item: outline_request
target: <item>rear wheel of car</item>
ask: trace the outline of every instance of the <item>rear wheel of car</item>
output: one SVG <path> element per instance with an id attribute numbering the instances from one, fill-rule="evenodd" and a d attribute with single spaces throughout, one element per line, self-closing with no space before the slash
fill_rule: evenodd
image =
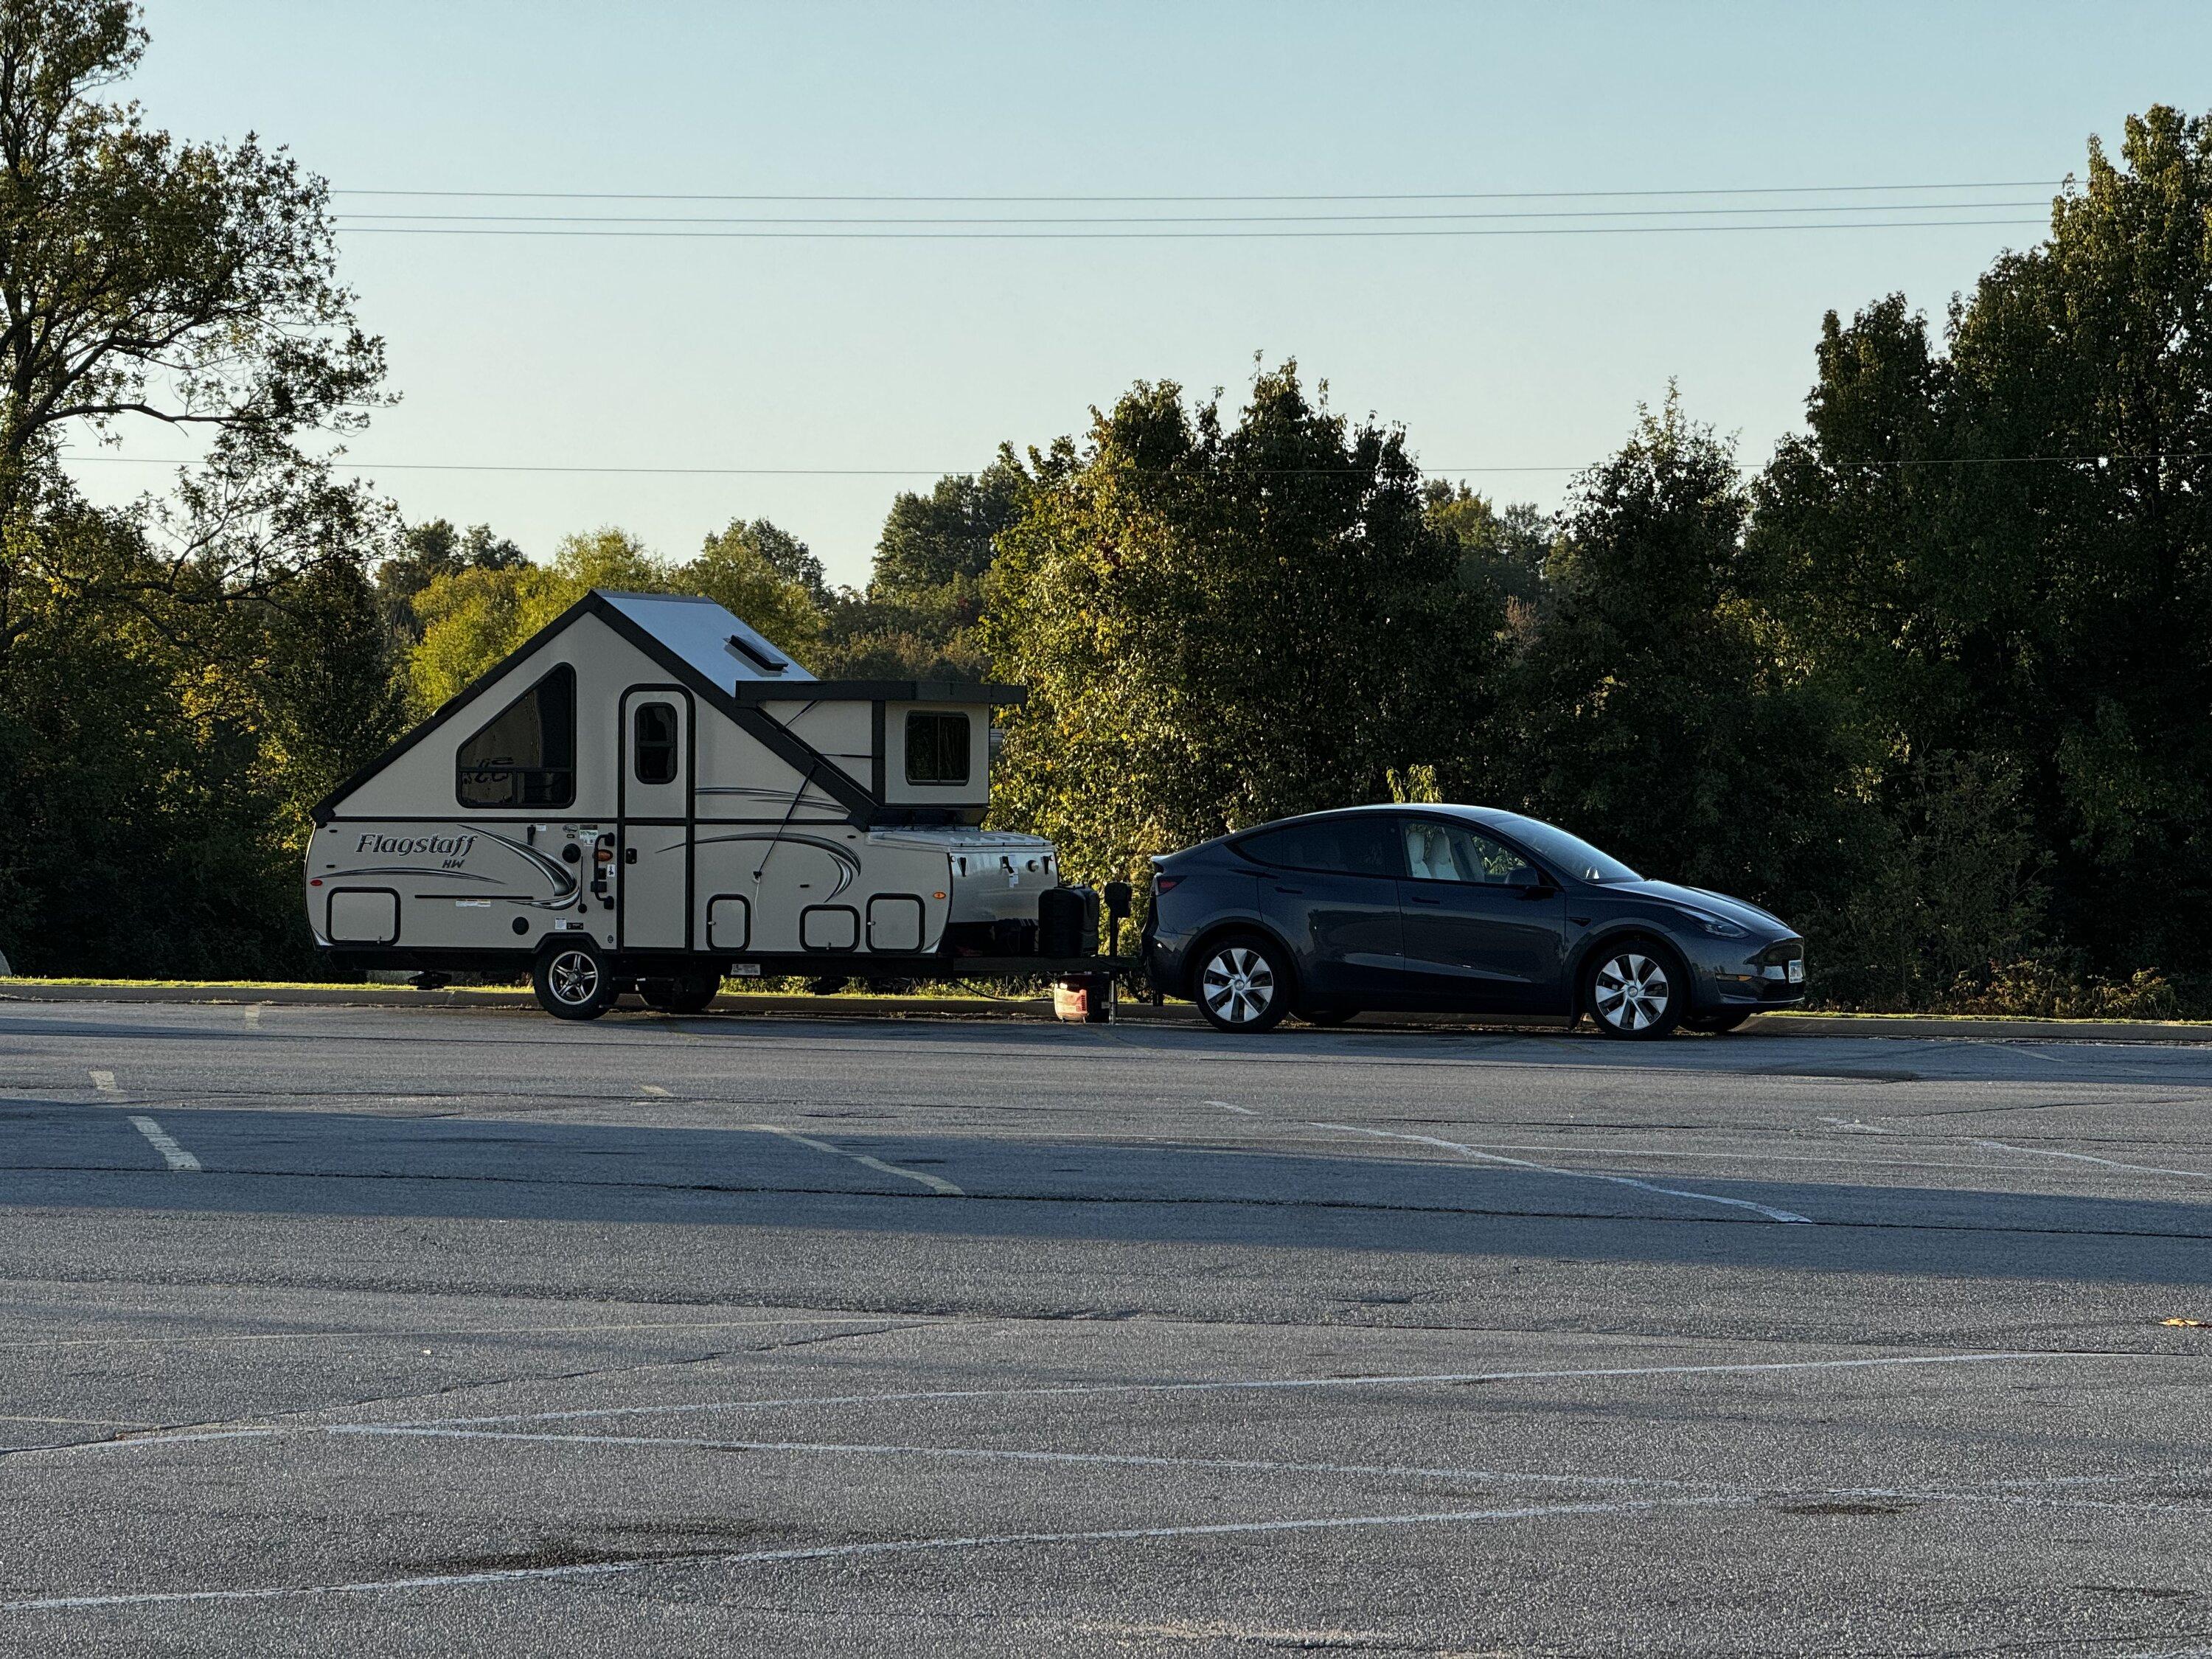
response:
<path id="1" fill-rule="evenodd" d="M 1291 976 L 1278 947 L 1256 935 L 1233 935 L 1212 945 L 1204 953 L 1194 980 L 1195 1000 L 1205 1018 L 1218 1030 L 1234 1032 L 1262 1032 L 1277 1025 L 1287 1012 Z"/>
<path id="2" fill-rule="evenodd" d="M 574 1020 L 595 1019 L 612 1004 L 618 988 L 602 954 L 587 941 L 562 942 L 540 953 L 533 968 L 533 989 L 543 1009 L 558 1018 Z"/>
<path id="3" fill-rule="evenodd" d="M 1746 1023 L 1754 1011 L 1742 1010 L 1723 1012 L 1686 1016 L 1682 1022 L 1684 1029 L 1705 1034 L 1718 1035 L 1734 1031 Z"/>
<path id="4" fill-rule="evenodd" d="M 1583 972 L 1583 1004 L 1602 1036 L 1647 1041 L 1668 1036 L 1681 1019 L 1688 994 L 1686 973 L 1673 957 L 1646 941 L 1636 940 L 1623 945 L 1601 947 Z"/>
<path id="5" fill-rule="evenodd" d="M 647 1006 L 659 1011 L 681 1015 L 697 1014 L 709 1006 L 720 989 L 720 975 L 708 974 L 693 974 L 669 979 L 641 979 L 636 986 L 640 995 Z"/>

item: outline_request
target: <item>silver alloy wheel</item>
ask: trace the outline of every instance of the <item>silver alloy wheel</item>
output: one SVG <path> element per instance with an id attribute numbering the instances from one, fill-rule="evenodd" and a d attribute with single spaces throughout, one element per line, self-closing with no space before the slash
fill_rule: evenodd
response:
<path id="1" fill-rule="evenodd" d="M 1201 992 L 1207 1007 L 1219 1018 L 1229 1024 L 1248 1024 L 1259 1019 L 1273 1003 L 1276 990 L 1273 972 L 1264 957 L 1245 945 L 1230 945 L 1214 954 L 1201 972 Z"/>
<path id="2" fill-rule="evenodd" d="M 590 953 L 574 949 L 556 954 L 548 965 L 547 981 L 552 995 L 565 1006 L 581 1007 L 589 1005 L 598 994 L 601 979 L 598 963 Z"/>
<path id="3" fill-rule="evenodd" d="M 1671 1002 L 1672 990 L 1664 969 L 1656 960 L 1637 952 L 1623 952 L 1602 964 L 1595 977 L 1596 1016 L 1618 1030 L 1633 1032 L 1647 1029 L 1664 1016 Z"/>

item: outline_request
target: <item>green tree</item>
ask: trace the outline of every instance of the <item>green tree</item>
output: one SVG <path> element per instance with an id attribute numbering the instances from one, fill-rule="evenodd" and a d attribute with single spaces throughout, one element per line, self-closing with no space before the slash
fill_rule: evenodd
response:
<path id="1" fill-rule="evenodd" d="M 1831 899 L 1848 867 L 1848 757 L 1837 747 L 1833 712 L 1777 657 L 1765 622 L 1746 592 L 1742 534 L 1748 507 L 1730 447 L 1686 417 L 1672 392 L 1659 412 L 1645 411 L 1626 446 L 1577 480 L 1552 559 L 1550 616 L 1512 663 L 1494 744 L 1516 795 L 1530 810 L 1603 844 L 1648 873 L 1738 892 L 1790 908 Z"/>
<path id="2" fill-rule="evenodd" d="M 2212 854 L 2212 731 L 2203 716 L 2212 690 L 2212 123 L 2160 106 L 2128 122 L 2118 165 L 2093 140 L 2084 179 L 2056 199 L 2048 240 L 2000 259 L 1952 310 L 1941 348 L 1896 295 L 1823 330 L 1807 435 L 1782 447 L 1762 483 L 1754 537 L 1765 602 L 1808 676 L 1846 694 L 1873 764 L 1867 792 L 1900 823 L 1911 814 L 1912 777 L 1939 756 L 1972 757 L 1984 773 L 2013 775 L 2047 894 L 2038 933 L 2081 954 L 2094 973 L 2212 972 L 2212 892 L 2193 877 Z"/>
<path id="3" fill-rule="evenodd" d="M 24 0 L 0 8 L 0 657 L 56 608 L 227 603 L 270 593 L 324 560 L 357 558 L 368 501 L 294 442 L 301 434 L 357 427 L 379 396 L 383 348 L 356 324 L 352 294 L 337 283 L 325 185 L 252 137 L 234 146 L 185 143 L 146 127 L 136 106 L 99 95 L 137 65 L 146 38 L 125 0 Z M 129 419 L 208 434 L 211 453 L 164 507 L 149 504 L 138 514 L 156 532 L 131 547 L 126 538 L 99 538 L 97 558 L 81 537 L 41 535 L 44 513 L 71 495 L 54 459 L 66 429 L 106 434 Z"/>
<path id="4" fill-rule="evenodd" d="M 977 631 L 988 574 L 995 557 L 998 538 L 1019 519 L 1030 485 L 1027 476 L 1010 449 L 1005 449 L 981 474 L 945 476 L 926 495 L 903 491 L 893 500 L 877 550 L 866 592 L 838 593 L 828 603 L 824 653 L 835 672 L 852 678 L 981 680 L 989 677 L 989 659 Z"/>
<path id="5" fill-rule="evenodd" d="M 512 570 L 528 562 L 520 548 L 512 540 L 495 535 L 489 525 L 479 524 L 460 532 L 447 520 L 441 518 L 406 526 L 399 532 L 396 550 L 376 568 L 376 586 L 380 615 L 395 653 L 404 653 L 421 640 L 423 626 L 413 606 L 414 599 L 434 579 L 465 569 Z"/>
<path id="6" fill-rule="evenodd" d="M 1461 583 L 1457 548 L 1425 519 L 1418 477 L 1399 431 L 1349 423 L 1307 397 L 1292 363 L 1259 375 L 1239 420 L 1225 426 L 1217 401 L 1188 406 L 1174 384 L 1139 385 L 1095 422 L 1083 446 L 1068 438 L 1036 458 L 1022 519 L 1000 536 L 982 632 L 998 672 L 1029 686 L 1031 702 L 1008 720 L 996 810 L 1003 819 L 1055 836 L 1075 870 L 1097 878 L 1132 871 L 1143 856 L 1278 815 L 1382 798 L 1391 767 L 1455 763 L 1481 708 L 1483 675 L 1502 621 L 1498 596 Z"/>
<path id="7" fill-rule="evenodd" d="M 618 526 L 564 537 L 550 568 L 530 564 L 461 568 L 433 579 L 412 601 L 424 630 L 404 663 L 410 711 L 418 719 L 426 716 L 511 653 L 593 586 L 620 591 L 696 594 L 715 599 L 808 665 L 821 630 L 821 617 L 805 586 L 770 563 L 754 535 L 726 533 L 708 538 L 699 556 L 685 564 L 671 564 Z"/>
<path id="8" fill-rule="evenodd" d="M 0 811 L 18 830 L 0 850 L 0 945 L 33 970 L 135 973 L 297 970 L 310 956 L 296 890 L 305 805 L 386 738 L 392 718 L 374 596 L 363 571 L 386 532 L 386 510 L 298 441 L 356 428 L 380 397 L 382 349 L 354 322 L 351 295 L 337 283 L 324 185 L 261 143 L 192 144 L 147 127 L 137 106 L 105 94 L 137 64 L 146 37 L 122 0 L 26 0 L 0 6 Z M 110 438 L 132 421 L 204 434 L 210 459 L 180 473 L 172 490 L 118 511 L 92 507 L 76 493 L 57 460 L 69 437 Z"/>

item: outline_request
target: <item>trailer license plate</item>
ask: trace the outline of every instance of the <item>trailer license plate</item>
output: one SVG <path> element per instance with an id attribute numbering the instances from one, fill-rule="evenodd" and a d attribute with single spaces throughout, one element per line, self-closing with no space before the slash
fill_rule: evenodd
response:
<path id="1" fill-rule="evenodd" d="M 1787 965 L 1787 979 L 1790 983 L 1802 983 L 1804 977 L 1804 961 L 1801 958 L 1790 960 Z"/>

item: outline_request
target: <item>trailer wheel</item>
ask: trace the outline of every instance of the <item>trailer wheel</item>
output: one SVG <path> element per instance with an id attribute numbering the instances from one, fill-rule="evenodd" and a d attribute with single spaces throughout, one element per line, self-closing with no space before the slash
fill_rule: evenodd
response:
<path id="1" fill-rule="evenodd" d="M 679 1015 L 700 1013 L 710 1005 L 720 990 L 720 975 L 713 974 L 693 974 L 669 979 L 642 979 L 638 981 L 638 993 L 647 1006 L 657 1010 Z"/>
<path id="2" fill-rule="evenodd" d="M 542 1007 L 554 1017 L 574 1020 L 590 1020 L 604 1013 L 614 1000 L 618 990 L 604 956 L 587 941 L 561 942 L 538 955 L 533 970 L 533 989 Z"/>
<path id="3" fill-rule="evenodd" d="M 1211 945 L 1194 978 L 1195 1000 L 1204 1018 L 1218 1030 L 1257 1033 L 1273 1029 L 1287 1013 L 1291 979 L 1279 948 L 1255 934 L 1233 934 Z"/>

